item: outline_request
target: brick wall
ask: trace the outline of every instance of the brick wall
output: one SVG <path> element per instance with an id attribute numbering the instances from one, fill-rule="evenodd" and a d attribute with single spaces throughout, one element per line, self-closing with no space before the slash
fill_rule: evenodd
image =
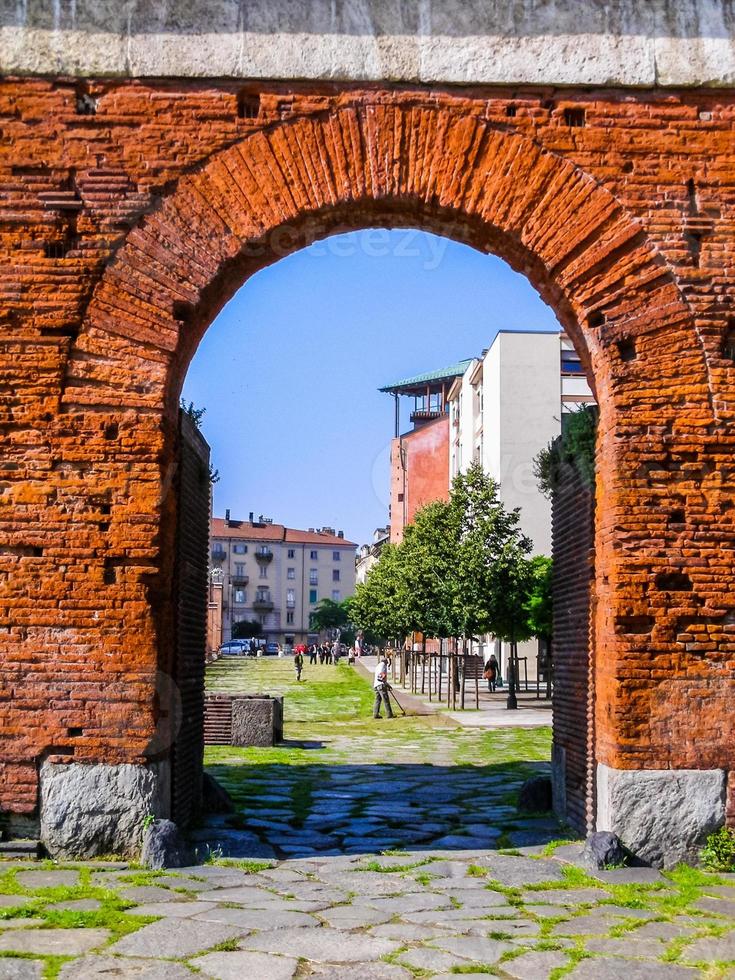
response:
<path id="1" fill-rule="evenodd" d="M 178 395 L 190 358 L 213 316 L 248 276 L 287 253 L 330 232 L 375 225 L 422 227 L 501 255 L 550 302 L 592 375 L 599 404 L 595 611 L 596 756 L 611 767 L 735 767 L 731 719 L 735 679 L 735 592 L 732 587 L 735 544 L 735 361 L 732 356 L 735 222 L 735 98 L 731 92 L 420 88 L 263 84 L 258 91 L 232 83 L 88 81 L 96 112 L 82 115 L 73 79 L 6 79 L 0 83 L 0 639 L 0 808 L 32 814 L 36 806 L 38 761 L 57 752 L 81 761 L 145 763 L 156 726 L 156 676 L 169 665 L 176 518 L 169 489 L 176 470 Z"/>
<path id="2" fill-rule="evenodd" d="M 180 825 L 185 827 L 200 810 L 204 743 L 204 674 L 206 657 L 210 495 L 209 466 L 209 447 L 186 413 L 181 412 L 180 462 L 178 480 L 179 505 L 177 519 L 176 558 L 174 581 L 174 600 L 176 608 L 176 644 L 173 677 L 176 687 L 176 704 L 170 707 L 180 711 L 172 755 L 172 817 Z"/>
<path id="3" fill-rule="evenodd" d="M 576 466 L 567 462 L 561 466 L 552 501 L 553 609 L 553 632 L 552 645 L 555 670 L 555 682 L 553 694 L 553 735 L 555 756 L 564 758 L 564 815 L 571 826 L 583 834 L 594 829 L 594 680 L 591 643 L 591 605 L 594 580 L 594 490 L 581 478 Z"/>

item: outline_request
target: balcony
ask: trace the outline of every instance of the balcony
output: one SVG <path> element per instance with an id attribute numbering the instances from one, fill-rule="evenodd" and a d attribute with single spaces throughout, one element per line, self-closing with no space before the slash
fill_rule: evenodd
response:
<path id="1" fill-rule="evenodd" d="M 246 574 L 233 574 L 231 577 L 231 581 L 232 585 L 236 587 L 247 586 L 249 582 L 249 576 Z"/>
<path id="2" fill-rule="evenodd" d="M 446 411 L 439 409 L 425 410 L 427 409 L 419 409 L 414 411 L 410 415 L 410 422 L 414 425 L 418 425 L 444 417 L 447 413 Z"/>
<path id="3" fill-rule="evenodd" d="M 225 561 L 227 557 L 227 552 L 223 548 L 213 547 L 211 554 L 212 561 L 221 562 Z"/>
<path id="4" fill-rule="evenodd" d="M 267 563 L 271 562 L 274 556 L 272 550 L 269 548 L 261 547 L 256 550 L 255 555 L 256 561 L 263 563 Z"/>
<path id="5" fill-rule="evenodd" d="M 269 594 L 262 593 L 257 595 L 256 596 L 253 602 L 253 609 L 259 612 L 267 612 L 273 609 L 274 604 Z"/>

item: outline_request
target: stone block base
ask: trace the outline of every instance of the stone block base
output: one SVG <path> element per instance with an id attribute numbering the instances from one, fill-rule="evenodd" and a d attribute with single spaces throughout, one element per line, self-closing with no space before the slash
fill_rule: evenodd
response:
<path id="1" fill-rule="evenodd" d="M 602 764 L 597 765 L 597 829 L 613 832 L 619 836 L 630 851 L 643 861 L 655 867 L 671 868 L 680 862 L 697 863 L 700 849 L 708 835 L 724 823 L 727 775 L 724 770 L 616 770 Z"/>
<path id="2" fill-rule="evenodd" d="M 46 762 L 40 770 L 40 839 L 52 858 L 69 859 L 85 859 L 108 854 L 135 857 L 140 854 L 144 821 L 150 815 L 161 816 L 161 795 L 162 782 L 159 768 L 125 764 L 117 765 L 72 763 L 64 764 Z"/>
<path id="3" fill-rule="evenodd" d="M 232 703 L 232 716 L 231 745 L 236 746 L 273 746 L 283 739 L 283 699 L 268 696 L 260 697 L 254 696 L 235 699 Z"/>

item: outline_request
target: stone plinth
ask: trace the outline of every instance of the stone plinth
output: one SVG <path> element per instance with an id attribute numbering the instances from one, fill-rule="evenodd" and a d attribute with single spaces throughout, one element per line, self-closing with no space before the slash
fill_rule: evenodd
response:
<path id="1" fill-rule="evenodd" d="M 283 698 L 267 696 L 247 696 L 232 700 L 232 722 L 231 745 L 240 747 L 251 746 L 273 746 L 283 739 Z"/>

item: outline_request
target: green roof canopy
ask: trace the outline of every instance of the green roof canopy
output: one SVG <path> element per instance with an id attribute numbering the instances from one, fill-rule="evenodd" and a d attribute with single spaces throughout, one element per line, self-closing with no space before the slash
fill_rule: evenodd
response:
<path id="1" fill-rule="evenodd" d="M 453 380 L 462 375 L 471 363 L 473 359 L 465 359 L 445 368 L 412 377 L 378 389 L 382 392 L 396 394 L 422 394 L 427 386 Z"/>

